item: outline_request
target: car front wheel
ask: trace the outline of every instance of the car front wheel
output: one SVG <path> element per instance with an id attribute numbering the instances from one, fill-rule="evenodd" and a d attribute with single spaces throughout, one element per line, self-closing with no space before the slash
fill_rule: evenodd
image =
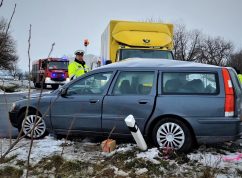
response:
<path id="1" fill-rule="evenodd" d="M 172 148 L 180 152 L 187 152 L 191 149 L 192 145 L 192 136 L 190 131 L 188 127 L 181 121 L 177 119 L 171 118 L 166 118 L 161 120 L 156 124 L 154 129 L 152 135 L 153 140 L 156 145 L 157 146 L 161 148 Z"/>
<path id="2" fill-rule="evenodd" d="M 37 114 L 36 116 L 36 111 L 30 111 L 27 116 L 26 119 L 22 119 L 22 123 L 21 125 L 23 129 L 23 135 L 26 135 L 27 138 L 31 138 L 31 130 L 33 130 L 33 138 L 36 139 L 42 138 L 47 135 L 46 126 L 45 122 L 42 118 L 42 117 Z M 25 113 L 23 113 L 22 118 L 24 118 Z M 22 128 L 19 128 L 19 132 L 21 129 Z"/>

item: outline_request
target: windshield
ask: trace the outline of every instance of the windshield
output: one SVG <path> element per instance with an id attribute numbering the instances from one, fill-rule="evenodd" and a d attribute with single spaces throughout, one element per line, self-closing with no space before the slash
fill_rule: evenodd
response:
<path id="1" fill-rule="evenodd" d="M 68 62 L 66 61 L 52 61 L 48 62 L 48 69 L 66 69 L 67 71 L 68 67 Z"/>
<path id="2" fill-rule="evenodd" d="M 157 58 L 161 59 L 159 58 L 168 59 L 173 59 L 173 56 L 171 51 L 155 50 L 139 49 L 122 49 L 124 50 L 120 50 L 120 56 L 119 60 L 121 60 L 129 58 L 136 58 L 134 57 L 143 58 Z"/>

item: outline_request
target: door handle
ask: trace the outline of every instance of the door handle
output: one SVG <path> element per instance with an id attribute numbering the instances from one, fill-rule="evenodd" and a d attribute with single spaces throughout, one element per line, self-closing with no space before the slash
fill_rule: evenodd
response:
<path id="1" fill-rule="evenodd" d="M 92 103 L 96 103 L 100 101 L 97 99 L 90 99 L 89 102 Z"/>
<path id="2" fill-rule="evenodd" d="M 148 100 L 139 100 L 139 104 L 147 104 L 148 102 Z"/>

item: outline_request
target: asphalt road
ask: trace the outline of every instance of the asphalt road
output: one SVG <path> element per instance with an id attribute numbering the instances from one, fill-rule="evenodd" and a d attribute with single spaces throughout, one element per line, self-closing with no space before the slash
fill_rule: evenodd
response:
<path id="1" fill-rule="evenodd" d="M 22 97 L 27 95 L 27 93 L 15 93 L 9 94 L 9 93 L 7 94 L 0 94 L 0 138 L 9 138 L 9 137 L 11 134 L 13 138 L 17 136 L 18 132 L 18 130 L 12 126 L 9 120 L 8 111 L 10 110 L 12 103 L 22 98 Z M 37 90 L 33 92 L 31 93 L 38 93 L 41 91 Z M 51 91 L 49 90 L 44 90 L 43 92 L 47 91 Z M 6 99 L 7 101 L 7 102 L 5 101 Z"/>
<path id="2" fill-rule="evenodd" d="M 22 98 L 25 94 L 23 93 L 19 94 L 0 94 L 0 137 L 5 138 L 10 136 L 11 133 L 14 138 L 18 133 L 18 131 L 17 129 L 12 127 L 10 122 L 9 121 L 8 112 L 13 102 L 14 102 Z"/>

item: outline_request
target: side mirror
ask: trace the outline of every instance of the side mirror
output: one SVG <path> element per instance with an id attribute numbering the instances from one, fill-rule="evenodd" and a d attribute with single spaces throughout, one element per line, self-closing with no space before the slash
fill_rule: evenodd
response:
<path id="1" fill-rule="evenodd" d="M 65 96 L 67 93 L 67 88 L 61 88 L 60 90 L 60 94 L 61 96 Z"/>

